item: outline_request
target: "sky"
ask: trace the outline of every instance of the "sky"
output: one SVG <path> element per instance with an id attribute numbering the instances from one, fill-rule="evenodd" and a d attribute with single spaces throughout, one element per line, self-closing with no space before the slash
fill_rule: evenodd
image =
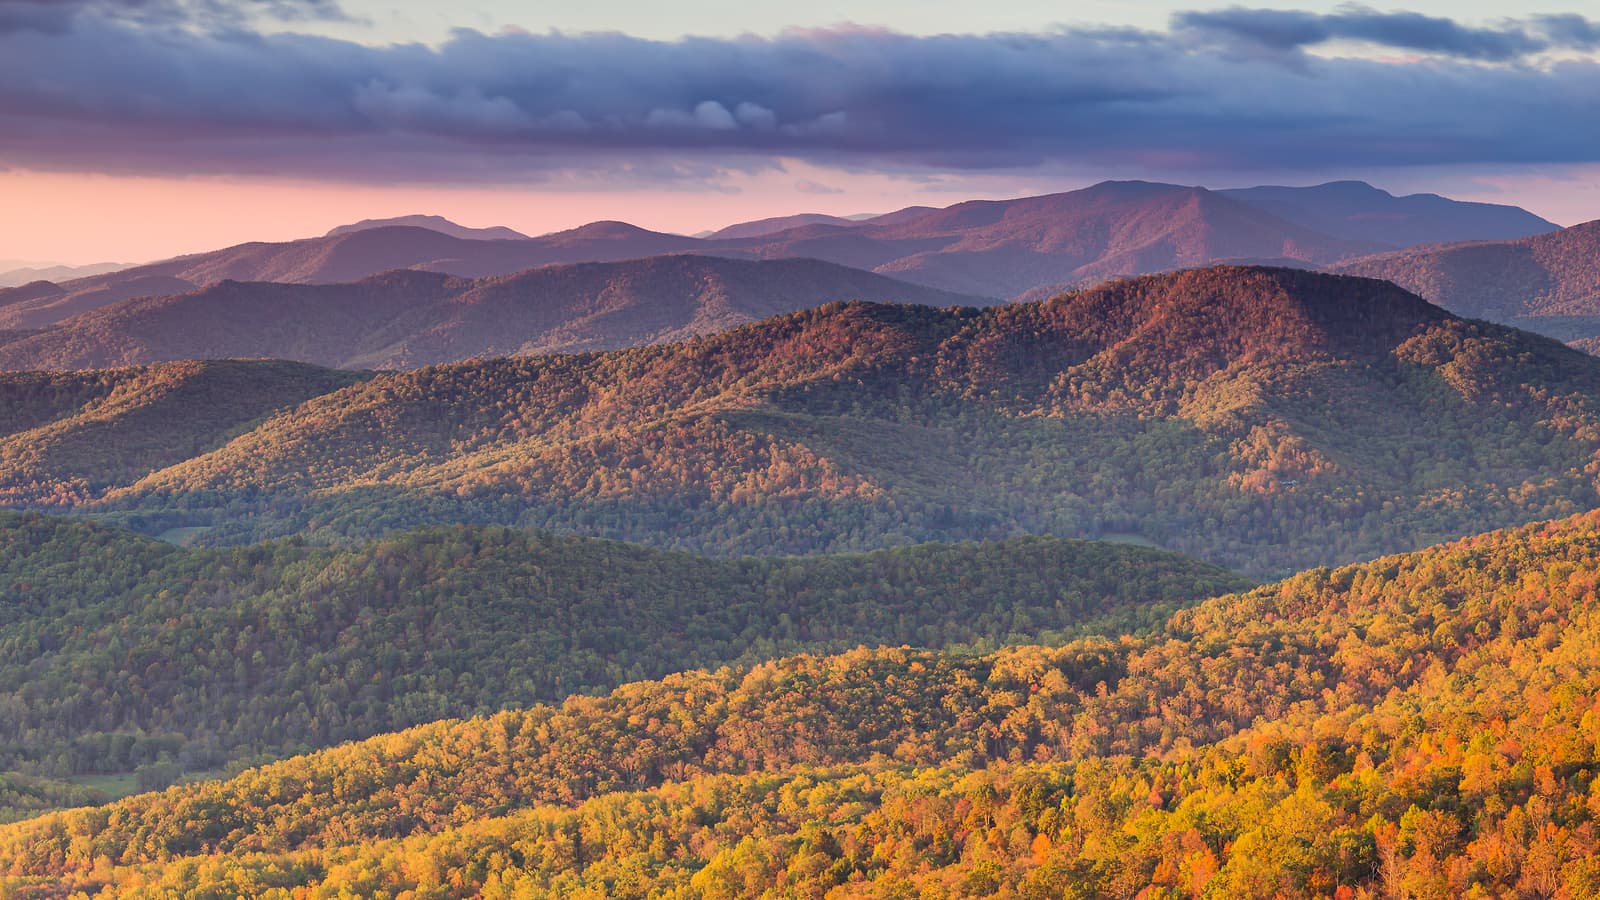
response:
<path id="1" fill-rule="evenodd" d="M 398 3 L 393 0 L 0 0 L 0 260 L 77 263 L 146 260 L 246 241 L 304 238 L 353 220 L 422 212 L 537 234 L 605 218 L 686 234 L 750 218 L 810 211 L 844 215 L 1069 190 L 1112 177 L 1223 187 L 1361 178 L 1397 193 L 1424 192 L 1524 206 L 1562 225 L 1600 218 L 1600 20 L 1589 2 L 1535 6 L 1508 17 L 1505 4 L 1413 0 L 1401 8 L 1310 2 L 1218 6 L 1180 0 L 980 3 L 929 0 L 781 3 L 730 0 Z"/>

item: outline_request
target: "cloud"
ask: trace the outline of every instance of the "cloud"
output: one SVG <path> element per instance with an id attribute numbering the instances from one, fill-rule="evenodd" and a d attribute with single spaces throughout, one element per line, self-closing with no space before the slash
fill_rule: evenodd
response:
<path id="1" fill-rule="evenodd" d="M 1504 63 L 1555 49 L 1592 49 L 1598 42 L 1600 27 L 1579 15 L 1538 15 L 1525 22 L 1505 21 L 1497 28 L 1466 27 L 1450 19 L 1409 12 L 1383 12 L 1359 5 L 1346 5 L 1334 14 L 1318 14 L 1304 11 L 1234 7 L 1218 10 L 1181 12 L 1173 16 L 1174 29 L 1281 52 L 1344 40 L 1473 60 Z"/>
<path id="2" fill-rule="evenodd" d="M 82 0 L 62 27 L 0 28 L 0 164 L 20 168 L 135 173 L 273 175 L 368 182 L 487 183 L 715 179 L 730 171 L 771 170 L 781 158 L 893 172 L 1144 166 L 1166 172 L 1329 170 L 1422 165 L 1568 163 L 1600 158 L 1600 64 L 1586 59 L 1544 60 L 1538 53 L 1600 45 L 1600 25 L 1579 16 L 1530 17 L 1493 32 L 1440 19 L 1347 7 L 1329 16 L 1240 9 L 1180 15 L 1172 32 L 1084 29 L 1025 34 L 915 36 L 862 28 L 791 31 L 771 37 L 654 41 L 613 34 L 456 33 L 442 44 L 376 46 L 304 35 L 196 25 L 199 8 L 317 14 L 338 8 L 313 0 L 222 4 L 220 0 Z M 1416 63 L 1300 54 L 1299 49 L 1337 39 L 1356 39 L 1433 54 Z M 20 21 L 57 4 L 0 0 L 0 21 Z M 176 4 L 188 12 L 166 21 L 155 12 Z"/>
<path id="3" fill-rule="evenodd" d="M 1553 45 L 1580 50 L 1592 50 L 1600 47 L 1600 22 L 1592 21 L 1576 14 L 1546 14 L 1532 17 L 1532 21 L 1539 32 L 1549 37 Z"/>
<path id="4" fill-rule="evenodd" d="M 287 22 L 318 20 L 346 20 L 350 19 L 335 0 L 0 0 L 0 32 L 31 32 L 58 34 L 70 31 L 81 18 L 108 19 L 139 26 L 191 26 L 207 30 L 242 27 L 260 19 Z"/>

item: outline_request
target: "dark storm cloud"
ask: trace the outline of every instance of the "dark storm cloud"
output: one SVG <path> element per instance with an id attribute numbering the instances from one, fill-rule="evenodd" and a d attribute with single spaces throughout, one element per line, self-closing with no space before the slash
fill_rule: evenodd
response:
<path id="1" fill-rule="evenodd" d="M 1124 30 L 919 37 L 868 29 L 796 31 L 769 38 L 646 40 L 615 34 L 482 34 L 464 30 L 439 46 L 374 46 L 292 34 L 262 35 L 237 27 L 212 29 L 82 13 L 61 29 L 0 32 L 0 165 L 123 172 L 277 174 L 325 178 L 434 182 L 548 180 L 601 171 L 612 181 L 694 181 L 728 168 L 761 169 L 781 155 L 879 169 L 1142 165 L 1168 172 L 1258 168 L 1314 170 L 1451 163 L 1524 163 L 1594 161 L 1600 147 L 1600 65 L 1587 61 L 1537 65 L 1521 55 L 1593 42 L 1596 24 L 1577 16 L 1546 17 L 1507 27 L 1499 43 L 1475 28 L 1353 26 L 1358 9 L 1312 20 L 1251 18 L 1257 11 L 1226 10 L 1227 20 L 1180 16 L 1173 34 Z M 1229 53 L 1195 34 L 1242 36 L 1281 53 L 1359 31 L 1373 41 L 1458 57 L 1403 64 L 1297 55 L 1290 66 L 1273 54 Z"/>

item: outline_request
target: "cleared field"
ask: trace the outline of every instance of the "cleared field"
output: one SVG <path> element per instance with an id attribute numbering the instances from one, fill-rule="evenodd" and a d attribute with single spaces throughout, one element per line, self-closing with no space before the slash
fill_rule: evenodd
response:
<path id="1" fill-rule="evenodd" d="M 212 530 L 212 526 L 183 526 L 168 529 L 156 536 L 159 540 L 185 547 L 192 546 L 199 537 Z"/>

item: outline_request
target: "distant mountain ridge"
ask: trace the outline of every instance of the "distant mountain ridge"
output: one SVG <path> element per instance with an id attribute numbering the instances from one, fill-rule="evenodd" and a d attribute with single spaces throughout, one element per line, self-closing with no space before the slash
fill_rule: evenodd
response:
<path id="1" fill-rule="evenodd" d="M 983 295 L 1012 297 L 1042 285 L 1081 285 L 1109 278 L 1227 262 L 1295 262 L 1309 266 L 1380 249 L 1382 245 L 1335 240 L 1205 189 L 1143 182 L 1106 182 L 1080 191 L 1003 201 L 969 201 L 888 224 L 865 223 L 854 227 L 808 226 L 733 244 L 762 257 L 805 256 L 827 259 L 927 285 Z"/>
<path id="2" fill-rule="evenodd" d="M 1462 243 L 1426 246 L 1350 260 L 1333 267 L 1335 271 L 1389 280 L 1459 314 L 1526 328 L 1562 340 L 1592 346 L 1600 335 L 1600 220 L 1512 241 Z"/>
<path id="3" fill-rule="evenodd" d="M 838 300 L 915 303 L 939 306 L 983 305 L 985 299 L 944 292 L 816 260 L 790 259 L 759 261 L 679 255 L 617 262 L 552 265 L 509 276 L 469 279 L 429 272 L 396 271 L 345 284 L 288 284 L 228 281 L 189 293 L 133 300 L 88 312 L 41 331 L 0 336 L 0 370 L 50 370 L 115 367 L 187 359 L 270 357 L 344 368 L 399 368 L 459 361 L 467 358 L 611 349 L 683 339 Z"/>
<path id="4" fill-rule="evenodd" d="M 793 228 L 819 224 L 849 227 L 858 224 L 859 220 L 846 217 L 814 213 L 804 213 L 793 215 L 769 218 L 739 223 L 709 232 L 701 236 L 710 240 L 737 239 L 763 236 L 788 230 Z"/>
<path id="5" fill-rule="evenodd" d="M 79 266 L 66 265 L 22 266 L 0 272 L 0 288 L 10 288 L 38 282 L 55 282 L 104 274 L 128 268 L 128 264 L 116 263 L 99 263 Z"/>
<path id="6" fill-rule="evenodd" d="M 698 237 L 717 240 L 759 237 L 814 225 L 828 225 L 842 227 L 900 224 L 925 214 L 938 211 L 936 207 L 912 206 L 888 213 L 845 216 L 814 213 L 805 213 L 747 221 L 706 232 Z"/>
<path id="7" fill-rule="evenodd" d="M 1391 248 L 1356 226 L 1371 222 L 1373 233 L 1437 235 L 1459 223 L 1454 239 L 1486 237 L 1485 225 L 1537 229 L 1541 220 L 1519 211 L 1424 197 L 1397 198 L 1364 185 L 1337 184 L 1304 189 L 1266 188 L 1227 192 L 1144 182 L 1106 182 L 1080 191 L 1002 201 L 969 201 L 943 209 L 911 208 L 860 221 L 826 219 L 771 232 L 772 222 L 731 226 L 738 237 L 704 239 L 653 232 L 620 222 L 600 222 L 534 238 L 483 240 L 446 234 L 433 219 L 408 219 L 428 228 L 371 221 L 326 236 L 282 243 L 251 243 L 56 284 L 0 289 L 0 330 L 39 329 L 86 311 L 137 297 L 188 292 L 226 280 L 328 283 L 354 281 L 401 267 L 468 277 L 501 275 L 556 263 L 604 262 L 680 253 L 751 259 L 806 257 L 871 271 L 941 290 L 991 298 L 1036 297 L 1117 277 L 1224 263 L 1264 263 L 1317 267 Z"/>
<path id="8" fill-rule="evenodd" d="M 316 284 L 353 281 L 396 269 L 412 268 L 472 277 L 506 274 L 548 264 L 621 260 L 689 251 L 701 243 L 691 238 L 654 233 L 616 223 L 599 223 L 528 240 L 465 240 L 425 228 L 390 226 L 284 243 L 253 243 L 136 267 L 111 274 L 55 285 L 31 286 L 26 294 L 0 289 L 0 329 L 42 328 L 83 312 L 138 297 L 182 293 L 229 280 Z"/>
<path id="9" fill-rule="evenodd" d="M 1242 201 L 1286 220 L 1340 239 L 1381 243 L 1397 248 L 1444 242 L 1517 239 L 1556 230 L 1560 227 L 1519 207 L 1455 200 L 1432 194 L 1394 195 L 1361 181 L 1339 181 L 1308 187 L 1265 186 L 1221 190 L 1217 193 Z"/>

